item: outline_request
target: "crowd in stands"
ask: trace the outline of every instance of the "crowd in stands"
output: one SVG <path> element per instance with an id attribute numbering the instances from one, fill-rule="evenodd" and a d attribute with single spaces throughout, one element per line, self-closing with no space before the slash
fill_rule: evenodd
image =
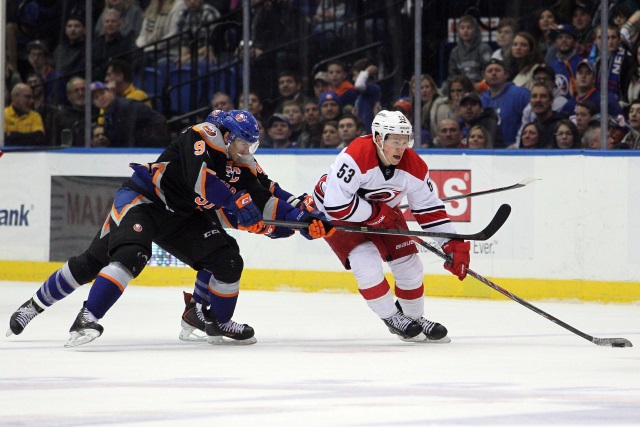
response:
<path id="1" fill-rule="evenodd" d="M 366 54 L 351 60 L 329 59 L 309 76 L 299 74 L 300 53 L 287 42 L 313 34 L 317 50 L 339 42 L 353 2 L 334 0 L 297 1 L 289 0 L 252 1 L 251 75 L 248 102 L 244 105 L 241 88 L 221 86 L 211 92 L 206 110 L 245 108 L 259 120 L 263 134 L 261 148 L 343 148 L 358 136 L 370 133 L 373 116 L 383 108 L 401 111 L 412 124 L 421 148 L 554 149 L 600 149 L 600 122 L 609 122 L 608 149 L 640 149 L 640 10 L 634 1 L 612 1 L 607 29 L 608 75 L 600 80 L 600 2 L 596 0 L 564 0 L 536 12 L 533 28 L 521 24 L 526 17 L 504 17 L 492 31 L 494 43 L 484 42 L 477 16 L 458 16 L 455 23 L 455 45 L 448 54 L 445 77 L 438 83 L 432 75 L 406 76 L 408 89 L 387 104 L 380 83 L 384 67 L 375 57 Z M 84 79 L 86 29 L 83 1 L 64 11 L 61 36 L 32 38 L 18 26 L 7 25 L 8 53 L 16 51 L 14 44 L 24 43 L 26 56 L 7 55 L 5 87 L 5 145 L 61 145 L 61 130 L 70 129 L 74 146 L 85 146 L 85 89 L 91 89 L 92 147 L 165 147 L 173 134 L 167 116 L 149 94 L 133 83 L 143 66 L 171 69 L 194 66 L 203 74 L 239 57 L 243 47 L 223 39 L 234 46 L 229 50 L 220 49 L 216 40 L 228 14 L 241 8 L 242 1 L 176 0 L 105 0 L 94 17 L 91 51 L 92 81 L 88 86 Z M 420 86 L 421 123 L 414 123 L 415 87 Z M 607 86 L 608 117 L 600 116 L 602 84 Z M 162 57 L 158 55 L 157 44 L 167 40 Z"/>

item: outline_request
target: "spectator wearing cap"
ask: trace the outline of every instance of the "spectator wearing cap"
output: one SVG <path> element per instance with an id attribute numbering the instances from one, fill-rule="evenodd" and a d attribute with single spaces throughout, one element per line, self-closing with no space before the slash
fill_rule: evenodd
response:
<path id="1" fill-rule="evenodd" d="M 320 71 L 315 74 L 313 82 L 313 88 L 315 97 L 319 99 L 322 94 L 330 90 L 331 81 L 330 80 L 327 71 Z"/>
<path id="2" fill-rule="evenodd" d="M 376 114 L 380 109 L 381 89 L 379 85 L 375 83 L 378 76 L 378 68 L 369 57 L 358 59 L 352 66 L 352 72 L 355 88 L 358 93 L 355 103 L 353 112 L 363 124 L 366 134 L 371 134 L 371 124 Z"/>
<path id="3" fill-rule="evenodd" d="M 538 48 L 537 42 L 533 36 L 527 32 L 520 32 L 516 34 L 511 49 L 504 62 L 511 70 L 513 77 L 512 81 L 517 86 L 523 87 L 530 89 L 533 83 L 533 77 L 532 79 L 533 70 L 538 63 L 542 62 L 542 56 Z"/>
<path id="4" fill-rule="evenodd" d="M 11 92 L 11 104 L 4 109 L 4 143 L 8 146 L 39 146 L 48 145 L 46 143 L 43 123 L 41 117 L 37 112 L 33 110 L 33 90 L 28 84 L 22 83 L 18 83 L 13 88 Z"/>
<path id="5" fill-rule="evenodd" d="M 496 59 L 492 59 L 485 69 L 484 76 L 489 89 L 482 94 L 481 99 L 484 108 L 494 108 L 500 119 L 499 123 L 504 137 L 504 146 L 500 146 L 494 141 L 494 148 L 502 148 L 515 144 L 516 140 L 516 136 L 522 120 L 522 114 L 524 109 L 529 103 L 529 91 L 525 88 L 519 87 L 508 81 L 509 71 L 504 62 Z"/>
<path id="6" fill-rule="evenodd" d="M 101 81 L 105 79 L 108 61 L 114 58 L 119 58 L 131 62 L 133 58 L 130 53 L 135 49 L 135 38 L 132 32 L 125 37 L 119 32 L 122 25 L 121 15 L 119 11 L 115 9 L 107 9 L 102 16 L 104 17 L 102 22 L 103 30 L 102 34 L 94 40 L 92 48 L 93 77 Z"/>
<path id="7" fill-rule="evenodd" d="M 296 147 L 295 143 L 291 141 L 291 129 L 288 117 L 283 114 L 277 113 L 269 118 L 267 122 L 267 135 L 264 142 L 261 143 L 261 147 L 268 148 L 294 148 Z"/>
<path id="8" fill-rule="evenodd" d="M 593 20 L 592 11 L 593 6 L 589 0 L 579 0 L 576 1 L 571 21 L 577 33 L 576 48 L 579 55 L 586 58 L 591 51 L 594 43 L 595 35 L 594 28 L 592 24 Z"/>
<path id="9" fill-rule="evenodd" d="M 576 97 L 569 100 L 565 105 L 561 111 L 564 115 L 574 116 L 576 105 L 581 102 L 588 101 L 595 105 L 599 114 L 600 110 L 600 91 L 596 86 L 596 74 L 594 66 L 585 58 L 578 64 L 576 76 L 576 89 L 577 93 Z M 616 116 L 623 114 L 622 109 L 616 98 L 609 93 L 607 102 L 609 115 Z"/>
<path id="10" fill-rule="evenodd" d="M 470 130 L 476 126 L 480 126 L 488 131 L 492 136 L 492 146 L 497 145 L 495 146 L 504 147 L 504 137 L 498 123 L 499 118 L 494 108 L 483 108 L 479 94 L 473 92 L 464 94 L 460 101 L 460 110 L 458 122 L 461 129 L 463 138 L 467 138 Z"/>
<path id="11" fill-rule="evenodd" d="M 162 115 L 143 104 L 132 99 L 117 97 L 104 82 L 94 82 L 91 84 L 92 100 L 93 104 L 103 112 L 103 120 L 98 122 L 104 125 L 105 134 L 109 141 L 111 147 L 166 147 L 169 142 L 169 135 L 166 120 Z"/>
<path id="12" fill-rule="evenodd" d="M 556 86 L 559 94 L 564 96 L 571 97 L 576 95 L 575 78 L 578 65 L 584 58 L 577 53 L 576 42 L 577 33 L 574 27 L 568 24 L 558 25 L 556 30 L 551 34 L 554 41 L 553 50 L 555 53 L 554 57 L 546 62 L 554 70 L 556 77 Z"/>
<path id="13" fill-rule="evenodd" d="M 132 66 L 127 61 L 120 59 L 112 59 L 107 65 L 105 81 L 107 84 L 114 92 L 118 96 L 131 99 L 142 102 L 149 107 L 152 107 L 148 94 L 142 90 L 135 87 L 132 82 L 133 76 Z"/>
<path id="14" fill-rule="evenodd" d="M 631 74 L 633 58 L 627 48 L 625 43 L 622 43 L 620 27 L 609 23 L 607 31 L 608 66 L 607 81 L 608 92 L 612 95 L 619 101 L 625 99 L 627 90 L 631 80 Z M 600 70 L 601 54 L 600 56 L 599 51 L 594 64 L 595 70 Z M 596 28 L 596 35 L 597 45 L 600 45 L 601 35 L 601 27 Z M 596 87 L 601 87 L 600 74 L 596 74 Z"/>
<path id="15" fill-rule="evenodd" d="M 50 51 L 44 42 L 40 40 L 34 40 L 27 44 L 28 61 L 31 66 L 33 72 L 41 76 L 45 84 L 45 95 L 48 102 L 57 105 L 64 102 L 64 85 L 62 73 L 52 67 Z"/>
<path id="16" fill-rule="evenodd" d="M 475 18 L 469 15 L 465 15 L 458 19 L 456 24 L 457 38 L 457 44 L 451 52 L 449 59 L 448 71 L 449 79 L 457 75 L 465 75 L 475 83 L 482 81 L 482 71 L 491 58 L 492 50 L 488 43 L 482 42 L 480 30 Z"/>
<path id="17" fill-rule="evenodd" d="M 337 93 L 330 91 L 322 94 L 319 99 L 318 104 L 320 111 L 322 121 L 334 120 L 338 120 L 342 113 L 342 109 L 343 105 Z"/>
<path id="18" fill-rule="evenodd" d="M 77 16 L 70 16 L 66 22 L 64 34 L 55 50 L 53 54 L 55 67 L 63 74 L 67 75 L 83 71 L 85 66 L 85 43 L 86 31 L 83 17 Z"/>

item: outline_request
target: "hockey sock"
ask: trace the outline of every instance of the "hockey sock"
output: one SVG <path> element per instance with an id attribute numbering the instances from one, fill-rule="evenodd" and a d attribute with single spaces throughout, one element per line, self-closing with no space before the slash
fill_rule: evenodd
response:
<path id="1" fill-rule="evenodd" d="M 373 286 L 365 287 L 362 284 L 358 283 L 358 289 L 360 293 L 365 299 L 369 307 L 381 318 L 388 318 L 397 312 L 391 292 L 390 287 L 385 277 L 381 282 Z"/>
<path id="2" fill-rule="evenodd" d="M 193 297 L 196 303 L 202 304 L 207 307 L 210 303 L 209 291 L 208 289 L 210 280 L 212 277 L 212 273 L 206 270 L 200 270 L 197 274 L 193 292 Z"/>
<path id="3" fill-rule="evenodd" d="M 239 291 L 239 281 L 231 283 L 218 282 L 212 275 L 209 284 L 209 296 L 211 305 L 210 310 L 211 313 L 219 323 L 227 323 L 233 316 L 237 302 Z"/>
<path id="4" fill-rule="evenodd" d="M 78 283 L 72 275 L 67 262 L 58 270 L 49 277 L 38 290 L 34 296 L 34 300 L 40 307 L 44 309 L 61 300 L 70 294 L 83 284 Z"/>
<path id="5" fill-rule="evenodd" d="M 424 287 L 422 283 L 418 288 L 412 289 L 403 289 L 399 287 L 397 283 L 396 284 L 394 290 L 404 314 L 414 319 L 420 318 L 424 312 Z"/>
<path id="6" fill-rule="evenodd" d="M 129 282 L 133 277 L 127 270 L 118 263 L 112 263 L 102 269 L 95 281 L 92 287 L 87 300 L 86 307 L 95 317 L 99 319 L 103 317 L 106 313 L 115 303 L 123 293 Z"/>

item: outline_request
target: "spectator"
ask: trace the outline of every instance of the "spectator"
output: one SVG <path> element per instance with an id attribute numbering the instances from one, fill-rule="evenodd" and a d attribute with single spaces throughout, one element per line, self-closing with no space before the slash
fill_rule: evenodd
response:
<path id="1" fill-rule="evenodd" d="M 525 125 L 521 134 L 521 138 L 519 142 L 519 149 L 533 149 L 544 148 L 544 144 L 540 144 L 540 130 L 538 127 L 537 123 L 533 122 Z"/>
<path id="2" fill-rule="evenodd" d="M 524 32 L 519 32 L 515 37 L 509 54 L 504 61 L 507 66 L 512 70 L 513 78 L 512 80 L 515 85 L 530 89 L 533 83 L 533 71 L 536 65 L 542 61 L 542 57 L 540 53 L 535 39 L 530 33 Z"/>
<path id="3" fill-rule="evenodd" d="M 53 53 L 55 68 L 65 75 L 69 75 L 75 73 L 79 73 L 83 71 L 85 67 L 85 43 L 86 31 L 84 23 L 84 18 L 79 16 L 70 16 L 67 20 L 64 34 Z"/>
<path id="4" fill-rule="evenodd" d="M 110 140 L 110 147 L 166 147 L 169 142 L 168 130 L 165 118 L 155 111 L 140 102 L 130 99 L 118 97 L 102 82 L 93 82 L 91 86 L 93 104 L 98 108 L 104 111 L 104 126 L 106 137 Z"/>
<path id="5" fill-rule="evenodd" d="M 436 145 L 441 148 L 453 149 L 458 148 L 466 148 L 463 142 L 462 133 L 458 124 L 454 119 L 443 119 L 438 126 L 439 130 L 436 139 L 437 140 Z"/>
<path id="6" fill-rule="evenodd" d="M 516 143 L 516 136 L 522 120 L 522 114 L 524 109 L 529 102 L 529 92 L 526 88 L 519 87 L 508 81 L 509 70 L 501 60 L 492 59 L 485 70 L 485 79 L 489 88 L 481 97 L 483 108 L 491 107 L 495 109 L 500 119 L 499 123 L 503 134 L 505 147 Z M 498 145 L 494 142 L 495 148 L 505 148 Z"/>
<path id="7" fill-rule="evenodd" d="M 311 100 L 304 103 L 304 120 L 303 125 L 304 131 L 298 142 L 298 146 L 301 148 L 320 148 L 322 141 L 323 125 L 320 114 L 320 110 L 316 101 Z"/>
<path id="8" fill-rule="evenodd" d="M 259 96 L 255 91 L 249 91 L 248 100 L 248 104 L 246 108 L 245 108 L 243 100 L 243 95 L 240 95 L 238 102 L 238 109 L 243 110 L 249 111 L 260 123 L 263 119 L 263 111 L 264 107 L 262 101 Z M 227 108 L 226 104 L 224 108 Z"/>
<path id="9" fill-rule="evenodd" d="M 105 148 L 110 146 L 110 142 L 106 136 L 105 130 L 103 125 L 99 124 L 95 124 L 92 128 L 92 134 L 91 147 L 98 148 Z"/>
<path id="10" fill-rule="evenodd" d="M 437 124 L 446 118 L 457 119 L 459 114 L 460 100 L 463 94 L 468 93 L 475 92 L 475 87 L 473 83 L 468 77 L 461 75 L 455 76 L 448 82 L 447 93 L 447 98 L 439 98 L 435 101 L 431 111 L 432 134 L 438 132 Z"/>
<path id="11" fill-rule="evenodd" d="M 307 98 L 302 94 L 302 83 L 299 75 L 293 71 L 285 70 L 280 73 L 277 80 L 279 96 L 273 106 L 272 104 L 271 111 L 278 113 L 283 113 L 283 106 L 286 101 L 295 101 L 302 105 Z"/>
<path id="12" fill-rule="evenodd" d="M 589 61 L 585 59 L 578 64 L 576 76 L 576 88 L 577 94 L 575 98 L 569 100 L 565 105 L 561 111 L 564 114 L 569 116 L 575 114 L 575 108 L 578 102 L 588 101 L 593 103 L 597 109 L 598 114 L 600 111 L 600 91 L 595 87 L 596 75 L 594 67 Z M 624 114 L 617 100 L 613 95 L 609 94 L 607 103 L 608 105 L 608 111 L 613 117 Z"/>
<path id="13" fill-rule="evenodd" d="M 133 76 L 133 72 L 131 66 L 127 61 L 120 59 L 112 59 L 107 65 L 105 81 L 109 87 L 114 92 L 116 96 L 127 98 L 142 102 L 149 107 L 152 106 L 147 93 L 135 87 L 132 82 Z"/>
<path id="14" fill-rule="evenodd" d="M 85 80 L 80 77 L 72 77 L 66 85 L 66 96 L 69 105 L 63 107 L 60 116 L 60 129 L 70 129 L 73 136 L 72 141 L 72 146 L 77 147 L 85 147 L 85 133 L 84 129 L 85 117 Z M 98 113 L 96 109 L 92 115 Z"/>
<path id="15" fill-rule="evenodd" d="M 223 92 L 215 92 L 212 98 L 212 105 L 214 110 L 230 111 L 235 108 L 231 100 L 231 98 L 227 93 Z"/>
<path id="16" fill-rule="evenodd" d="M 640 44 L 637 44 L 631 56 L 629 70 L 629 79 L 626 91 L 620 103 L 622 107 L 627 107 L 631 101 L 640 98 Z"/>
<path id="17" fill-rule="evenodd" d="M 178 20 L 177 27 L 177 32 L 181 33 L 185 33 L 180 50 L 179 66 L 191 65 L 192 60 L 196 60 L 200 65 L 209 64 L 216 64 L 217 60 L 213 47 L 213 37 L 211 36 L 213 28 L 207 25 L 219 19 L 221 15 L 217 9 L 201 0 L 184 0 L 187 8 L 183 10 Z M 197 52 L 192 52 L 193 48 L 197 48 Z"/>
<path id="18" fill-rule="evenodd" d="M 341 143 L 339 135 L 338 125 L 337 121 L 333 120 L 329 120 L 324 122 L 322 135 L 321 146 L 323 148 L 343 148 L 345 147 L 340 147 Z"/>
<path id="19" fill-rule="evenodd" d="M 331 91 L 337 93 L 340 98 L 341 102 L 343 108 L 354 105 L 358 96 L 358 93 L 352 83 L 348 79 L 348 74 L 346 65 L 339 61 L 329 61 L 327 71 L 331 84 Z"/>
<path id="20" fill-rule="evenodd" d="M 104 28 L 103 23 L 106 17 L 107 11 L 114 9 L 118 11 L 122 24 L 119 26 L 118 31 L 123 38 L 131 38 L 134 40 L 139 36 L 143 20 L 143 12 L 135 0 L 105 0 L 105 3 L 103 11 L 95 25 L 95 39 L 99 38 L 104 35 Z"/>
<path id="21" fill-rule="evenodd" d="M 322 121 L 337 120 L 342 114 L 342 104 L 340 99 L 337 93 L 329 91 L 322 94 L 318 102 L 318 108 L 319 106 Z"/>
<path id="22" fill-rule="evenodd" d="M 533 86 L 530 93 L 530 103 L 532 112 L 536 115 L 536 121 L 540 132 L 539 145 L 550 148 L 553 145 L 555 124 L 568 116 L 564 114 L 553 111 L 552 107 L 553 101 L 553 89 L 542 82 L 536 82 Z"/>
<path id="23" fill-rule="evenodd" d="M 149 55 L 153 54 L 154 49 L 153 44 L 170 37 L 178 33 L 178 22 L 181 15 L 186 8 L 186 4 L 184 0 L 151 0 L 144 12 L 141 30 L 135 41 L 137 47 L 144 47 L 145 54 Z M 177 46 L 166 43 L 158 45 L 158 49 L 169 48 L 169 60 L 173 63 L 177 61 L 178 57 Z M 149 58 L 153 61 L 158 58 Z"/>
<path id="24" fill-rule="evenodd" d="M 433 78 L 427 74 L 423 74 L 420 78 L 420 92 L 422 108 L 421 119 L 421 128 L 432 134 L 432 128 L 436 127 L 434 122 L 431 121 L 431 111 L 435 109 L 438 102 L 445 102 L 446 99 L 439 90 Z M 410 102 L 413 107 L 415 105 L 414 94 L 415 80 L 415 76 L 412 76 L 410 87 Z M 441 99 L 442 101 L 435 102 Z"/>
<path id="25" fill-rule="evenodd" d="M 39 114 L 33 110 L 33 92 L 30 86 L 24 83 L 18 83 L 13 88 L 11 92 L 11 105 L 5 108 L 4 113 L 4 142 L 6 146 L 41 146 L 45 145 L 43 122 Z"/>
<path id="26" fill-rule="evenodd" d="M 570 25 L 559 25 L 553 34 L 555 55 L 547 63 L 555 71 L 556 85 L 558 89 L 558 94 L 568 97 L 572 97 L 576 95 L 575 78 L 577 71 L 577 66 L 584 58 L 577 53 L 576 42 L 577 33 L 574 27 Z"/>
<path id="27" fill-rule="evenodd" d="M 61 110 L 57 106 L 47 103 L 45 99 L 44 88 L 44 83 L 42 79 L 39 75 L 32 73 L 27 78 L 26 83 L 32 88 L 33 100 L 33 110 L 39 114 L 42 120 L 44 129 L 46 145 L 60 145 L 60 129 L 59 127 Z"/>
<path id="28" fill-rule="evenodd" d="M 594 126 L 590 126 L 585 133 L 582 139 L 582 144 L 584 149 L 593 150 L 597 150 L 601 149 L 601 129 L 598 123 Z M 607 142 L 607 149 L 614 149 L 614 140 L 610 137 L 608 137 Z"/>
<path id="29" fill-rule="evenodd" d="M 290 140 L 298 146 L 301 139 L 305 140 L 309 137 L 303 134 L 307 131 L 304 128 L 302 105 L 294 100 L 288 100 L 283 105 L 283 112 L 282 114 L 288 118 L 291 133 Z"/>
<path id="30" fill-rule="evenodd" d="M 56 105 L 64 102 L 64 83 L 62 79 L 62 74 L 51 66 L 51 62 L 50 51 L 43 41 L 37 40 L 27 43 L 28 60 L 33 72 L 41 76 L 45 83 L 46 100 Z"/>
<path id="31" fill-rule="evenodd" d="M 379 85 L 373 82 L 377 79 L 378 67 L 368 58 L 364 57 L 353 64 L 352 70 L 354 82 L 354 86 L 358 94 L 353 112 L 363 124 L 365 133 L 370 135 L 371 131 L 371 124 L 375 116 L 380 109 L 381 89 Z"/>
<path id="32" fill-rule="evenodd" d="M 608 66 L 607 84 L 609 93 L 618 101 L 622 100 L 630 81 L 630 73 L 632 69 L 632 58 L 621 38 L 620 33 L 620 29 L 614 25 L 609 25 L 607 32 L 607 44 L 609 61 Z M 597 46 L 601 45 L 601 27 L 596 28 L 596 34 Z M 594 67 L 596 70 L 600 70 L 600 55 L 598 55 L 595 62 Z M 596 87 L 601 87 L 600 74 L 596 73 Z"/>
<path id="33" fill-rule="evenodd" d="M 359 119 L 355 115 L 351 114 L 345 114 L 338 120 L 338 130 L 340 141 L 339 148 L 344 148 L 352 141 L 363 134 L 363 128 L 362 124 Z"/>
<path id="34" fill-rule="evenodd" d="M 481 149 L 492 148 L 492 141 L 491 134 L 488 130 L 483 127 L 479 125 L 474 125 L 469 131 L 468 135 L 466 139 L 466 144 L 469 149 Z"/>
<path id="35" fill-rule="evenodd" d="M 537 40 L 539 49 L 543 56 L 546 54 L 548 48 L 553 44 L 552 31 L 556 29 L 559 22 L 559 20 L 554 10 L 550 8 L 542 8 L 536 16 L 536 24 L 534 31 L 534 36 Z"/>
<path id="36" fill-rule="evenodd" d="M 554 131 L 554 135 L 552 147 L 558 149 L 576 149 L 580 148 L 580 142 L 578 130 L 574 123 L 567 119 L 563 119 L 555 123 Z"/>
<path id="37" fill-rule="evenodd" d="M 592 15 L 591 11 L 593 6 L 590 4 L 589 0 L 581 0 L 576 1 L 574 11 L 572 17 L 572 24 L 577 33 L 576 48 L 578 54 L 583 57 L 587 58 L 593 47 L 595 35 L 592 23 Z"/>
<path id="38" fill-rule="evenodd" d="M 314 91 L 314 95 L 318 100 L 322 94 L 326 92 L 330 91 L 331 83 L 327 71 L 318 71 L 314 77 L 313 86 Z"/>
<path id="39" fill-rule="evenodd" d="M 575 110 L 575 123 L 578 130 L 580 140 L 586 131 L 592 118 L 597 115 L 598 108 L 591 102 L 587 101 L 577 103 Z"/>
<path id="40" fill-rule="evenodd" d="M 266 148 L 294 148 L 296 147 L 295 143 L 291 140 L 291 127 L 288 118 L 284 114 L 276 113 L 269 118 L 267 122 L 267 136 L 263 144 L 260 145 Z"/>
<path id="41" fill-rule="evenodd" d="M 494 51 L 491 57 L 496 59 L 503 60 L 511 51 L 511 46 L 514 40 L 515 35 L 518 30 L 518 22 L 511 18 L 502 18 L 496 28 L 496 44 L 500 47 Z"/>
<path id="42" fill-rule="evenodd" d="M 102 22 L 103 30 L 102 34 L 94 41 L 92 48 L 93 77 L 101 81 L 105 79 L 107 66 L 108 62 L 114 58 L 119 58 L 129 62 L 133 61 L 131 55 L 135 47 L 133 35 L 123 36 L 119 30 L 122 24 L 120 13 L 117 9 L 108 9 L 103 12 L 102 16 L 104 17 Z"/>
<path id="43" fill-rule="evenodd" d="M 475 83 L 482 81 L 482 71 L 491 58 L 492 53 L 491 48 L 488 44 L 481 41 L 481 33 L 475 19 L 469 15 L 463 15 L 457 22 L 457 33 L 458 39 L 457 44 L 451 52 L 449 59 L 448 75 L 450 79 L 457 75 L 465 75 Z"/>
<path id="44" fill-rule="evenodd" d="M 629 107 L 628 122 L 628 133 L 623 137 L 622 143 L 626 144 L 630 148 L 635 150 L 640 149 L 640 99 L 635 99 L 637 100 L 632 101 Z"/>
<path id="45" fill-rule="evenodd" d="M 413 126 L 414 118 L 412 105 L 407 99 L 401 98 L 393 104 L 391 111 L 398 111 L 402 113 L 405 117 L 411 124 Z M 417 129 L 414 125 L 413 129 L 420 132 L 420 146 L 426 148 L 433 146 L 433 139 L 431 135 L 428 131 L 418 128 Z"/>
<path id="46" fill-rule="evenodd" d="M 491 144 L 487 147 L 493 147 L 495 142 L 497 146 L 504 147 L 503 135 L 498 123 L 498 116 L 496 112 L 493 108 L 483 108 L 481 100 L 478 94 L 472 92 L 464 95 L 461 99 L 460 117 L 458 120 L 464 138 L 468 139 L 470 130 L 475 127 L 480 126 L 494 136 L 491 140 Z"/>

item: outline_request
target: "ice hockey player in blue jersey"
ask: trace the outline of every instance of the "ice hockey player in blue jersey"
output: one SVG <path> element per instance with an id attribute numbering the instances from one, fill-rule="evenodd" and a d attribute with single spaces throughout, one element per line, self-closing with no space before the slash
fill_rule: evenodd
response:
<path id="1" fill-rule="evenodd" d="M 259 125 L 250 113 L 240 110 L 225 112 L 215 110 L 205 122 L 193 126 L 182 132 L 152 164 L 131 164 L 134 172 L 117 193 L 109 216 L 84 254 L 72 258 L 49 277 L 32 298 L 23 304 L 11 317 L 8 335 L 21 333 L 29 322 L 46 308 L 63 298 L 81 285 L 94 281 L 88 297 L 70 329 L 69 347 L 85 344 L 97 339 L 104 331 L 99 321 L 120 297 L 130 281 L 141 273 L 151 256 L 152 241 L 197 271 L 206 270 L 211 273 L 209 285 L 211 307 L 201 309 L 206 325 L 207 340 L 215 345 L 225 338 L 238 343 L 251 344 L 256 342 L 252 327 L 231 320 L 236 303 L 243 264 L 236 241 L 226 233 L 216 212 L 242 230 L 276 237 L 292 235 L 292 230 L 264 226 L 263 217 L 310 224 L 300 233 L 311 239 L 325 237 L 335 230 L 321 212 L 301 209 L 278 197 L 262 184 L 258 177 L 257 164 L 252 155 L 258 145 Z"/>

